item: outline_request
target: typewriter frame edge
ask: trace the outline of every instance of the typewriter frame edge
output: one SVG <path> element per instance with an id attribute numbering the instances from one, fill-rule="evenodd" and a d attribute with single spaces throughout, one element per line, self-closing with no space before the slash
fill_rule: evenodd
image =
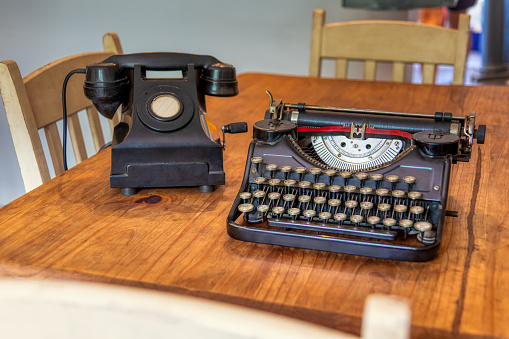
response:
<path id="1" fill-rule="evenodd" d="M 449 185 L 449 181 L 452 159 L 449 155 L 445 159 L 445 165 L 443 177 L 443 182 L 447 183 L 446 187 L 442 187 L 441 198 L 442 204 L 440 211 L 439 221 L 437 225 L 437 234 L 436 243 L 418 248 L 415 247 L 358 241 L 350 239 L 331 238 L 322 236 L 308 234 L 292 233 L 269 229 L 238 225 L 235 221 L 243 214 L 237 210 L 236 207 L 240 201 L 239 194 L 243 192 L 249 180 L 250 169 L 248 165 L 251 158 L 258 139 L 253 139 L 250 144 L 246 161 L 245 171 L 241 186 L 230 211 L 227 218 L 227 234 L 234 239 L 243 241 L 298 248 L 313 250 L 347 254 L 394 260 L 416 262 L 423 262 L 432 260 L 438 256 L 443 230 Z M 339 243 L 341 248 L 336 248 Z"/>

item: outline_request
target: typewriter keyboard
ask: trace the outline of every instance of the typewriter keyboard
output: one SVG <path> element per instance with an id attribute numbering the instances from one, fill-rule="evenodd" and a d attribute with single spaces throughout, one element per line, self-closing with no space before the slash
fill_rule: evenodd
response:
<path id="1" fill-rule="evenodd" d="M 420 244 L 429 245 L 435 242 L 439 206 L 438 202 L 424 199 L 423 194 L 415 189 L 418 183 L 418 178 L 408 175 L 401 177 L 393 174 L 389 174 L 340 171 L 329 169 L 280 166 L 276 164 L 266 164 L 262 157 L 252 157 L 249 183 L 239 195 L 237 208 L 247 224 L 257 224 L 266 223 L 267 227 L 272 227 L 290 231 L 328 235 L 366 238 L 381 241 L 410 240 L 413 236 Z"/>

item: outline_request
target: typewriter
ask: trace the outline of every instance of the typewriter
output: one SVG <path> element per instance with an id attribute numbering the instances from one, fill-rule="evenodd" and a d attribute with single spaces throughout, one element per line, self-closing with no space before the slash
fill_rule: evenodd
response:
<path id="1" fill-rule="evenodd" d="M 457 212 L 446 210 L 449 180 L 451 165 L 461 161 L 468 163 L 475 138 L 478 145 L 484 142 L 486 126 L 475 126 L 475 111 L 466 116 L 454 116 L 450 113 L 422 114 L 283 103 L 280 99 L 274 100 L 269 92 L 270 104 L 264 119 L 255 123 L 242 184 L 227 219 L 227 232 L 233 238 L 245 241 L 405 261 L 427 261 L 437 257 L 446 216 L 457 216 Z"/>

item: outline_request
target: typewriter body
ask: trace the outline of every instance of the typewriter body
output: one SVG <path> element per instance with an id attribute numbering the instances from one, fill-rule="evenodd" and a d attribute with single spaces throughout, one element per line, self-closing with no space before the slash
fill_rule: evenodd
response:
<path id="1" fill-rule="evenodd" d="M 84 88 L 86 97 L 91 100 L 102 115 L 111 119 L 122 104 L 122 120 L 114 129 L 112 147 L 110 186 L 114 188 L 121 188 L 121 192 L 126 195 L 135 194 L 138 188 L 155 187 L 199 186 L 202 192 L 212 192 L 215 185 L 225 184 L 225 175 L 223 169 L 223 142 L 213 136 L 209 129 L 210 124 L 206 118 L 205 95 L 226 97 L 236 95 L 238 91 L 235 69 L 232 65 L 226 64 L 211 56 L 176 53 L 142 53 L 138 54 L 114 55 L 101 62 L 87 66 Z M 225 132 L 234 133 L 247 132 L 246 123 L 235 123 L 223 127 L 223 140 Z M 147 77 L 147 71 L 164 71 L 181 72 L 181 76 L 154 78 Z"/>
<path id="2" fill-rule="evenodd" d="M 228 217 L 227 229 L 230 236 L 238 240 L 406 261 L 427 261 L 437 256 L 446 216 L 456 214 L 446 210 L 449 179 L 451 165 L 459 161 L 468 161 L 474 140 L 483 143 L 486 126 L 475 127 L 475 111 L 464 118 L 438 112 L 434 115 L 314 106 L 302 104 L 286 104 L 270 97 L 270 105 L 264 119 L 255 123 L 253 129 L 253 140 L 250 145 L 243 182 Z"/>

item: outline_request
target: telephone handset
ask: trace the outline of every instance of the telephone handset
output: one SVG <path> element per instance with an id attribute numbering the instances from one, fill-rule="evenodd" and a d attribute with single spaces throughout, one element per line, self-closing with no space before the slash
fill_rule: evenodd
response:
<path id="1" fill-rule="evenodd" d="M 225 184 L 222 153 L 225 142 L 211 137 L 206 116 L 205 95 L 226 97 L 238 95 L 238 89 L 235 69 L 232 65 L 226 64 L 211 56 L 176 53 L 141 53 L 139 54 L 114 55 L 102 61 L 87 66 L 84 87 L 86 97 L 91 100 L 99 112 L 110 120 L 122 104 L 122 121 L 115 127 L 113 135 L 110 186 L 114 188 L 120 188 L 123 194 L 135 194 L 138 188 L 159 187 L 199 186 L 202 192 L 212 192 L 215 185 Z M 174 78 L 147 78 L 147 71 L 181 71 L 183 76 Z M 241 133 L 247 131 L 247 123 L 233 123 L 223 127 L 223 133 Z"/>

